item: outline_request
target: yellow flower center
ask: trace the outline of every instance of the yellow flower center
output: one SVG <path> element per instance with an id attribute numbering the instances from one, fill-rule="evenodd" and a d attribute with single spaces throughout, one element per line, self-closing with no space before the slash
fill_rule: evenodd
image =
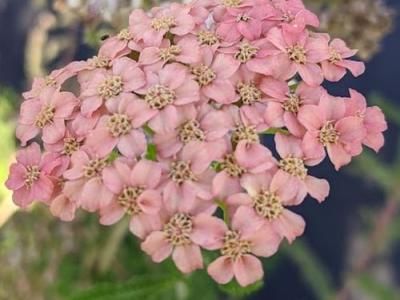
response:
<path id="1" fill-rule="evenodd" d="M 169 175 L 169 176 L 176 184 L 180 185 L 184 183 L 186 181 L 197 181 L 196 177 L 191 170 L 190 165 L 190 163 L 185 161 L 173 161 L 170 166 Z"/>
<path id="2" fill-rule="evenodd" d="M 38 166 L 27 166 L 25 176 L 24 185 L 29 189 L 32 187 L 33 183 L 39 179 L 40 175 L 40 170 Z"/>
<path id="3" fill-rule="evenodd" d="M 307 173 L 307 169 L 304 164 L 304 162 L 302 159 L 290 156 L 280 160 L 278 164 L 279 168 L 293 176 L 297 177 L 302 180 L 306 179 Z"/>
<path id="4" fill-rule="evenodd" d="M 306 53 L 306 51 L 303 46 L 297 45 L 295 45 L 288 48 L 287 47 L 287 52 L 290 60 L 298 64 L 306 64 L 307 60 Z"/>
<path id="5" fill-rule="evenodd" d="M 221 249 L 221 254 L 235 260 L 243 256 L 244 255 L 251 253 L 251 245 L 250 241 L 245 240 L 241 239 L 239 233 L 236 231 L 227 231 L 224 236 L 223 241 L 223 246 Z"/>
<path id="6" fill-rule="evenodd" d="M 108 77 L 99 85 L 97 90 L 99 95 L 104 99 L 106 100 L 110 99 L 119 95 L 123 92 L 123 84 L 122 77 L 117 75 L 113 75 Z"/>
<path id="7" fill-rule="evenodd" d="M 116 138 L 127 134 L 131 132 L 132 128 L 132 126 L 128 116 L 123 114 L 118 114 L 116 113 L 109 117 L 107 121 L 107 127 L 112 136 Z"/>
<path id="8" fill-rule="evenodd" d="M 328 145 L 337 143 L 337 142 L 339 138 L 339 133 L 336 131 L 335 126 L 333 121 L 327 121 L 324 126 L 320 129 L 319 134 L 319 142 L 325 146 L 329 146 Z"/>
<path id="9" fill-rule="evenodd" d="M 269 191 L 263 190 L 253 198 L 253 206 L 258 215 L 266 219 L 271 221 L 271 220 L 275 219 L 281 215 L 283 211 L 283 207 L 278 196 L 274 193 Z"/>
<path id="10" fill-rule="evenodd" d="M 137 187 L 125 187 L 119 196 L 118 195 L 117 201 L 120 206 L 124 208 L 125 212 L 130 215 L 136 215 L 142 212 L 142 211 L 137 202 L 137 200 L 144 190 L 143 188 Z"/>
<path id="11" fill-rule="evenodd" d="M 193 229 L 193 224 L 192 220 L 190 216 L 184 213 L 176 213 L 169 221 L 164 227 L 163 231 L 165 235 L 166 240 L 174 246 L 180 246 L 192 244 L 191 243 L 190 235 Z"/>
<path id="12" fill-rule="evenodd" d="M 169 105 L 173 103 L 175 99 L 175 92 L 167 87 L 160 85 L 156 85 L 152 87 L 147 91 L 147 92 L 144 99 L 149 105 L 152 109 L 155 109 L 160 110 Z"/>
<path id="13" fill-rule="evenodd" d="M 35 126 L 39 128 L 43 128 L 46 125 L 52 122 L 54 117 L 55 109 L 53 106 L 49 105 L 48 105 L 44 107 L 36 117 L 35 122 Z"/>

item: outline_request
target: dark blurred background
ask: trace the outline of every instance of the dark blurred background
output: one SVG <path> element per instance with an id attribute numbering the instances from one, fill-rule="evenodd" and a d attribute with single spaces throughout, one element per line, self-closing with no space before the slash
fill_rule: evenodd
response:
<path id="1" fill-rule="evenodd" d="M 16 145 L 13 135 L 21 92 L 27 90 L 34 76 L 43 76 L 53 69 L 64 65 L 72 60 L 85 59 L 93 55 L 102 35 L 116 32 L 125 26 L 129 12 L 134 6 L 149 7 L 158 4 L 149 1 L 65 0 L 0 0 L 0 153 L 0 299 L 25 300 L 48 299 L 226 299 L 319 300 L 331 299 L 344 300 L 393 300 L 400 299 L 400 214 L 400 151 L 399 147 L 400 103 L 399 80 L 396 73 L 400 71 L 400 29 L 399 22 L 400 2 L 396 0 L 379 1 L 375 0 L 309 0 L 305 3 L 322 17 L 322 30 L 344 39 L 351 47 L 360 49 L 359 57 L 367 62 L 367 73 L 356 79 L 348 75 L 340 84 L 325 85 L 331 93 L 340 96 L 348 95 L 348 88 L 354 88 L 367 95 L 370 104 L 379 104 L 384 110 L 389 120 L 389 129 L 386 133 L 386 145 L 378 155 L 367 151 L 350 166 L 336 173 L 328 162 L 311 171 L 315 175 L 329 179 L 332 193 L 322 205 L 308 199 L 298 211 L 308 221 L 305 235 L 291 246 L 284 245 L 278 255 L 264 261 L 266 273 L 265 284 L 242 290 L 233 285 L 221 288 L 212 283 L 204 274 L 196 274 L 187 278 L 178 278 L 168 288 L 157 290 L 158 285 L 165 279 L 156 277 L 170 271 L 171 277 L 178 276 L 169 263 L 155 266 L 139 252 L 137 243 L 126 230 L 126 223 L 122 222 L 113 228 L 105 228 L 98 224 L 95 217 L 80 214 L 74 223 L 63 223 L 53 218 L 43 206 L 37 205 L 27 212 L 17 211 L 3 185 Z M 138 293 L 139 288 L 147 293 Z"/>

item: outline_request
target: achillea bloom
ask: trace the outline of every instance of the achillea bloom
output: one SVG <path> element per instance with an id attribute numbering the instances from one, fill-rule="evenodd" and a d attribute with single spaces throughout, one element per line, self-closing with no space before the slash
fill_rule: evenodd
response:
<path id="1" fill-rule="evenodd" d="M 261 262 L 256 256 L 267 257 L 272 256 L 278 249 L 281 239 L 270 226 L 266 225 L 260 226 L 260 222 L 256 219 L 251 218 L 254 216 L 251 208 L 243 206 L 238 209 L 233 217 L 230 230 L 225 224 L 225 231 L 220 231 L 219 246 L 221 256 L 208 266 L 208 272 L 210 276 L 220 284 L 225 284 L 231 281 L 234 277 L 241 286 L 247 286 L 261 279 L 264 273 Z"/>
<path id="2" fill-rule="evenodd" d="M 199 85 L 200 86 L 202 95 L 208 99 L 212 99 L 221 104 L 229 104 L 235 101 L 235 89 L 230 79 L 239 67 L 240 63 L 230 56 L 222 54 L 218 54 L 214 56 L 212 51 L 203 51 L 202 63 L 191 66 L 191 71 Z"/>
<path id="3" fill-rule="evenodd" d="M 184 146 L 184 147 L 178 154 L 176 158 L 162 160 L 161 163 L 163 165 L 164 175 L 161 186 L 163 193 L 163 197 L 164 203 L 168 209 L 172 210 L 172 208 L 176 207 L 182 202 L 188 202 L 195 201 L 195 199 L 202 200 L 212 200 L 211 185 L 211 181 L 214 176 L 214 172 L 209 167 L 213 159 L 211 155 L 209 155 L 209 149 L 205 147 L 201 147 L 198 142 L 193 141 Z"/>
<path id="4" fill-rule="evenodd" d="M 223 199 L 230 195 L 241 191 L 240 180 L 241 177 L 246 174 L 255 174 L 270 170 L 276 167 L 276 162 L 268 148 L 258 143 L 250 143 L 244 140 L 238 143 L 235 150 L 232 152 L 227 152 L 219 164 L 221 170 L 218 173 L 214 178 L 212 183 L 213 195 L 219 199 Z"/>
<path id="5" fill-rule="evenodd" d="M 80 97 L 82 98 L 81 110 L 82 114 L 89 117 L 105 103 L 107 107 L 114 105 L 114 103 L 119 97 L 125 93 L 130 93 L 136 91 L 145 85 L 145 76 L 143 72 L 135 61 L 126 57 L 117 59 L 113 62 L 111 70 L 101 69 L 96 69 L 92 71 L 80 73 L 78 79 L 81 86 L 81 93 Z"/>
<path id="6" fill-rule="evenodd" d="M 190 7 L 176 3 L 172 3 L 169 7 L 154 9 L 151 12 L 151 17 L 146 14 L 143 10 L 137 9 L 132 12 L 129 19 L 130 30 L 135 40 L 142 41 L 147 46 L 160 46 L 162 39 L 167 32 L 178 36 L 182 36 L 188 34 L 194 29 L 195 23 L 194 17 L 190 15 Z"/>
<path id="7" fill-rule="evenodd" d="M 300 0 L 273 0 L 272 3 L 275 9 L 275 14 L 274 19 L 282 24 L 288 24 L 296 30 L 304 30 L 306 25 L 310 25 L 314 27 L 319 27 L 319 22 L 318 17 L 313 13 L 305 8 L 304 3 Z"/>
<path id="8" fill-rule="evenodd" d="M 140 53 L 139 62 L 141 65 L 148 66 L 155 69 L 155 70 L 159 69 L 167 63 L 175 62 L 179 62 L 185 64 L 194 64 L 200 62 L 200 50 L 199 43 L 195 37 L 184 37 L 175 44 L 171 44 L 169 40 L 164 39 L 160 46 L 161 47 L 147 47 L 143 49 Z"/>
<path id="9" fill-rule="evenodd" d="M 136 118 L 141 114 L 140 107 L 136 101 L 140 101 L 134 94 L 124 94 L 118 99 L 118 103 L 109 109 L 109 115 L 103 115 L 100 119 L 96 126 L 87 137 L 86 141 L 86 145 L 92 149 L 98 156 L 105 156 L 111 153 L 114 148 L 117 148 L 125 157 L 134 158 L 143 154 L 146 148 L 146 138 L 143 132 L 137 129 L 137 128 L 143 124 L 141 121 L 138 125 Z"/>
<path id="10" fill-rule="evenodd" d="M 311 86 L 319 86 L 323 81 L 323 73 L 318 63 L 319 63 L 329 58 L 328 52 L 326 51 L 327 45 L 326 40 L 318 36 L 314 37 L 310 36 L 307 30 L 300 31 L 300 32 L 281 29 L 275 27 L 270 30 L 267 35 L 267 39 L 276 47 L 276 52 L 268 57 L 269 65 L 273 76 L 279 79 L 288 80 L 298 73 L 305 83 Z"/>
<path id="11" fill-rule="evenodd" d="M 153 139 L 160 156 L 165 158 L 170 157 L 176 154 L 187 144 L 193 141 L 201 142 L 212 151 L 216 144 L 222 141 L 231 128 L 231 119 L 229 114 L 221 110 L 217 110 L 207 104 L 205 104 L 198 108 L 193 105 L 187 105 L 177 108 L 177 118 L 172 130 L 164 129 L 160 132 L 156 131 Z M 218 159 L 218 153 L 215 158 Z"/>
<path id="12" fill-rule="evenodd" d="M 319 202 L 323 202 L 329 193 L 329 183 L 324 179 L 320 179 L 309 175 L 308 172 L 307 166 L 313 166 L 319 163 L 320 161 L 307 157 L 303 150 L 302 141 L 295 137 L 278 134 L 275 136 L 276 150 L 281 158 L 278 163 L 279 168 L 273 178 L 271 185 L 274 186 L 274 190 L 281 195 L 285 193 L 287 199 L 293 199 L 293 205 L 300 204 L 308 194 Z"/>
<path id="13" fill-rule="evenodd" d="M 23 208 L 25 208 L 35 200 L 47 202 L 51 199 L 54 190 L 53 173 L 54 169 L 58 167 L 62 162 L 60 158 L 56 158 L 52 155 L 41 155 L 40 146 L 36 143 L 32 143 L 27 147 L 22 149 L 17 152 L 16 157 L 17 162 L 12 164 L 10 168 L 10 174 L 5 184 L 7 188 L 13 191 L 13 200 L 15 204 Z"/>
<path id="14" fill-rule="evenodd" d="M 366 135 L 362 142 L 365 145 L 371 148 L 377 152 L 381 149 L 384 144 L 384 137 L 383 132 L 387 130 L 387 125 L 384 114 L 380 108 L 376 106 L 371 107 L 367 107 L 367 105 L 365 97 L 357 91 L 350 89 L 350 98 L 346 100 L 346 116 L 356 116 L 362 119 L 362 123 L 364 128 L 366 132 Z"/>
<path id="15" fill-rule="evenodd" d="M 18 123 L 16 135 L 20 140 L 23 147 L 30 140 L 42 132 L 42 140 L 46 143 L 52 144 L 57 142 L 65 135 L 65 121 L 70 118 L 75 108 L 78 104 L 78 100 L 72 93 L 66 92 L 60 92 L 55 89 L 46 89 L 36 98 L 26 100 L 22 103 L 20 113 L 20 118 Z"/>
<path id="16" fill-rule="evenodd" d="M 350 162 L 352 157 L 360 154 L 362 150 L 362 143 L 366 134 L 363 124 L 363 120 L 355 116 L 346 116 L 346 107 L 345 100 L 341 98 L 336 98 L 326 94 L 321 97 L 319 105 L 308 105 L 301 108 L 299 112 L 298 118 L 301 123 L 307 130 L 303 140 L 303 146 L 304 152 L 307 157 L 316 159 L 320 161 L 325 158 L 326 154 L 324 148 L 326 148 L 329 157 L 337 170 Z"/>
<path id="17" fill-rule="evenodd" d="M 357 50 L 352 50 L 348 48 L 343 40 L 339 39 L 333 39 L 330 43 L 328 48 L 329 54 L 329 58 L 326 60 L 321 62 L 322 69 L 325 79 L 336 82 L 342 79 L 346 74 L 348 69 L 353 75 L 353 76 L 357 77 L 364 73 L 365 69 L 365 66 L 363 62 L 351 60 L 347 59 L 357 54 Z M 329 35 L 323 35 L 319 35 L 324 37 L 328 42 L 330 38 Z"/>
<path id="18" fill-rule="evenodd" d="M 378 107 L 367 107 L 365 97 L 351 89 L 349 98 L 331 97 L 321 85 L 324 79 L 338 81 L 349 69 L 356 77 L 364 71 L 364 64 L 348 59 L 356 53 L 338 39 L 330 40 L 329 35 L 311 31 L 319 24 L 318 18 L 305 8 L 301 0 L 196 0 L 189 4 L 172 4 L 146 12 L 134 9 L 129 20 L 129 27 L 105 40 L 97 55 L 85 61 L 73 62 L 44 78 L 35 80 L 31 91 L 24 94 L 17 134 L 23 145 L 38 135 L 46 151 L 42 156 L 36 143 L 17 152 L 17 163 L 12 164 L 6 186 L 13 191 L 14 202 L 23 208 L 35 200 L 43 201 L 54 215 L 65 221 L 74 219 L 77 208 L 98 214 L 101 224 L 112 225 L 126 214 L 130 215 L 130 231 L 142 241 L 141 248 L 157 263 L 171 256 L 180 271 L 186 274 L 203 267 L 202 248 L 211 251 L 220 250 L 221 256 L 208 266 L 208 274 L 222 285 L 234 279 L 243 287 L 262 279 L 263 269 L 258 257 L 269 257 L 276 252 L 282 239 L 286 238 L 290 243 L 303 233 L 305 226 L 304 218 L 288 210 L 293 206 L 301 204 L 308 194 L 321 203 L 329 195 L 329 185 L 327 181 L 309 175 L 309 167 L 319 164 L 326 157 L 325 148 L 336 169 L 350 162 L 351 158 L 361 153 L 364 145 L 378 151 L 384 143 L 383 132 L 388 128 L 382 112 Z M 276 135 L 274 149 L 261 144 L 264 134 Z M 79 98 L 65 91 L 77 80 L 79 84 Z M 279 161 L 273 157 L 271 150 L 279 155 Z M 298 83 L 297 74 L 303 79 Z"/>
<path id="19" fill-rule="evenodd" d="M 177 112 L 176 107 L 196 102 L 200 100 L 199 87 L 197 83 L 191 78 L 187 68 L 180 64 L 174 63 L 165 65 L 159 72 L 146 71 L 147 79 L 147 84 L 137 92 L 144 96 L 140 101 L 144 104 L 141 112 L 141 116 L 149 121 L 149 126 L 156 131 L 160 131 L 167 128 L 174 129 L 174 124 L 176 124 Z"/>
<path id="20" fill-rule="evenodd" d="M 262 3 L 258 3 L 251 6 L 247 6 L 235 8 L 236 7 L 228 8 L 226 12 L 222 17 L 217 27 L 216 33 L 226 42 L 236 42 L 242 38 L 252 41 L 260 38 L 262 33 L 263 21 L 273 16 L 273 11 L 270 5 Z"/>
<path id="21" fill-rule="evenodd" d="M 156 189 L 159 184 L 161 177 L 161 167 L 155 162 L 144 160 L 130 164 L 122 159 L 117 159 L 112 166 L 105 168 L 103 172 L 103 180 L 104 184 L 114 195 L 110 204 L 100 208 L 100 223 L 104 225 L 111 225 L 117 222 L 127 213 L 131 218 L 129 227 L 131 232 L 140 238 L 145 238 L 148 233 L 161 228 L 161 221 L 158 214 L 161 207 L 161 193 Z"/>
<path id="22" fill-rule="evenodd" d="M 270 224 L 275 231 L 290 242 L 293 242 L 295 238 L 303 234 L 305 227 L 305 222 L 303 218 L 287 209 L 286 206 L 292 206 L 295 202 L 291 197 L 290 193 L 286 193 L 281 187 L 276 185 L 277 181 L 273 181 L 273 176 L 268 173 L 264 172 L 258 174 L 244 175 L 241 179 L 241 186 L 245 189 L 247 193 L 234 194 L 227 198 L 226 202 L 229 206 L 238 207 L 245 205 L 253 208 L 254 212 L 252 218 L 259 218 L 264 222 Z"/>
<path id="23" fill-rule="evenodd" d="M 224 230 L 224 225 L 223 221 L 210 215 L 214 212 L 215 208 L 207 211 L 201 210 L 194 204 L 189 202 L 183 201 L 174 209 L 167 209 L 165 221 L 162 228 L 149 234 L 145 240 L 141 245 L 142 250 L 151 256 L 152 260 L 159 263 L 171 256 L 178 269 L 184 273 L 190 273 L 198 269 L 203 268 L 203 260 L 200 247 L 204 247 L 208 249 L 217 249 L 219 241 L 219 236 Z"/>
<path id="24" fill-rule="evenodd" d="M 90 212 L 94 212 L 102 207 L 107 205 L 111 202 L 113 194 L 106 188 L 102 180 L 102 174 L 103 170 L 108 164 L 107 157 L 101 157 L 97 156 L 88 150 L 82 148 L 78 151 L 74 152 L 71 158 L 71 168 L 65 171 L 63 175 L 67 181 L 64 184 L 64 194 L 84 209 Z"/>
<path id="25" fill-rule="evenodd" d="M 288 82 L 277 80 L 271 77 L 265 77 L 260 85 L 260 89 L 266 94 L 266 98 L 269 102 L 264 115 L 266 123 L 271 127 L 286 127 L 294 135 L 301 137 L 305 134 L 305 130 L 298 120 L 298 113 L 301 107 L 305 105 L 312 104 L 317 105 L 322 95 L 326 92 L 323 87 L 309 87 L 306 83 L 302 82 L 293 90 L 290 89 L 287 83 Z"/>

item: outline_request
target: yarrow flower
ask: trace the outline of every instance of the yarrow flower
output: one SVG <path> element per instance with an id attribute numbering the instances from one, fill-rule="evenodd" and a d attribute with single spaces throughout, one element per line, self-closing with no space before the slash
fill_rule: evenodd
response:
<path id="1" fill-rule="evenodd" d="M 310 197 L 320 202 L 327 200 L 330 188 L 327 180 L 313 176 L 313 168 L 328 156 L 336 170 L 350 163 L 352 158 L 361 154 L 364 145 L 378 151 L 384 144 L 385 118 L 379 107 L 368 107 L 363 95 L 351 89 L 348 97 L 335 97 L 321 86 L 324 80 L 337 82 L 349 72 L 359 77 L 366 69 L 363 63 L 352 58 L 357 51 L 348 48 L 344 41 L 313 31 L 320 24 L 317 16 L 305 8 L 301 0 L 198 0 L 188 4 L 173 4 L 153 9 L 148 13 L 136 8 L 130 15 L 128 28 L 105 40 L 96 55 L 85 60 L 73 62 L 43 78 L 36 78 L 30 91 L 24 93 L 16 133 L 22 147 L 16 154 L 16 162 L 12 164 L 6 186 L 13 191 L 13 201 L 24 209 L 36 200 L 48 205 L 52 214 L 64 221 L 72 221 L 78 209 L 97 214 L 102 225 L 113 225 L 126 215 L 130 217 L 129 230 L 141 241 L 141 249 L 157 263 L 171 257 L 180 272 L 187 273 L 204 268 L 213 279 L 222 285 L 234 280 L 243 287 L 262 279 L 264 272 L 259 258 L 275 255 L 283 238 L 291 243 L 305 231 L 306 219 L 291 210 Z M 209 264 L 203 257 L 203 250 L 214 251 L 221 255 Z M 274 134 L 267 147 L 262 143 L 264 134 Z M 65 90 L 72 84 L 76 85 L 71 92 Z"/>

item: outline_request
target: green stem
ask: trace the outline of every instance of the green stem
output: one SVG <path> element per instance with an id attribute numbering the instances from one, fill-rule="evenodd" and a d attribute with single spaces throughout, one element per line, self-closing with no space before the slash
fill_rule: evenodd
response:
<path id="1" fill-rule="evenodd" d="M 282 134 L 286 135 L 290 135 L 290 133 L 287 129 L 279 128 L 269 128 L 269 129 L 261 133 L 263 135 L 274 135 L 279 133 Z"/>

